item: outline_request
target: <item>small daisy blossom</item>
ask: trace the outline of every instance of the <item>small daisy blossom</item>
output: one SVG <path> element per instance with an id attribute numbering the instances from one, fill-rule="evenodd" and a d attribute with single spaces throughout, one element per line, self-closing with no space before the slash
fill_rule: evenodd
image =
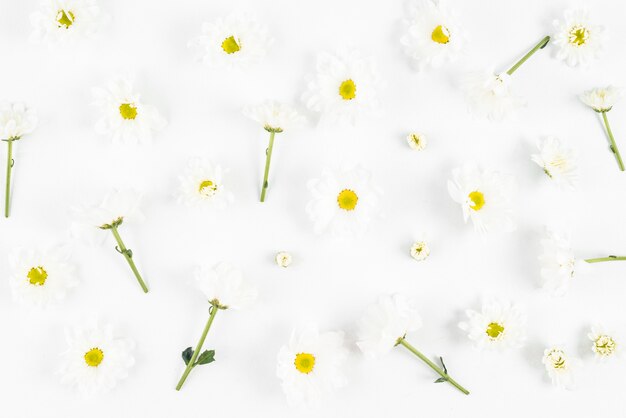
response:
<path id="1" fill-rule="evenodd" d="M 132 352 L 134 348 L 134 343 L 127 339 L 117 337 L 112 326 L 108 325 L 100 327 L 96 322 L 85 327 L 76 327 L 66 330 L 66 338 L 68 347 L 63 356 L 64 361 L 60 372 L 62 382 L 74 387 L 84 395 L 89 396 L 109 391 L 121 380 L 126 378 L 135 361 Z"/>
<path id="2" fill-rule="evenodd" d="M 502 350 L 510 348 L 517 348 L 522 346 L 526 339 L 526 326 L 527 318 L 525 313 L 519 307 L 511 305 L 511 302 L 491 298 L 483 301 L 481 311 L 470 310 L 466 310 L 467 320 L 459 323 L 459 328 L 466 332 L 469 339 L 474 343 L 477 348 L 484 349 L 497 349 Z"/>
<path id="3" fill-rule="evenodd" d="M 179 176 L 179 186 L 178 201 L 188 206 L 197 206 L 207 208 L 213 208 L 222 209 L 233 203 L 233 196 L 229 189 L 225 186 L 223 179 L 224 170 L 218 165 L 213 165 L 207 160 L 200 158 L 194 158 L 189 161 L 186 169 L 183 175 Z"/>
<path id="4" fill-rule="evenodd" d="M 282 388 L 290 405 L 317 405 L 336 390 L 345 386 L 347 381 L 343 371 L 343 367 L 348 356 L 348 351 L 344 345 L 344 334 L 340 332 L 320 332 L 314 324 L 308 324 L 303 327 L 293 331 L 288 344 L 283 346 L 278 353 L 276 374 L 282 383 Z"/>
<path id="5" fill-rule="evenodd" d="M 596 88 L 586 91 L 579 96 L 580 100 L 595 111 L 601 113 L 610 111 L 614 105 L 623 95 L 623 89 L 609 85 L 609 86 L 602 88 Z"/>
<path id="6" fill-rule="evenodd" d="M 607 34 L 603 26 L 594 24 L 590 19 L 588 11 L 583 9 L 571 9 L 564 12 L 563 19 L 554 21 L 553 24 L 555 32 L 553 36 L 553 43 L 557 49 L 556 55 L 557 59 L 564 61 L 570 66 L 587 65 L 599 56 L 608 38 Z"/>
<path id="7" fill-rule="evenodd" d="M 308 214 L 313 223 L 316 234 L 328 231 L 334 236 L 342 238 L 362 235 L 366 230 L 371 220 L 379 215 L 380 207 L 381 192 L 372 181 L 370 172 L 358 166 L 353 168 L 334 171 L 328 169 L 324 170 L 321 177 L 308 181 L 308 187 L 312 196 L 306 208 Z"/>
<path id="8" fill-rule="evenodd" d="M 276 254 L 275 259 L 276 264 L 281 267 L 285 268 L 292 264 L 292 256 L 289 252 L 281 251 Z"/>
<path id="9" fill-rule="evenodd" d="M 410 148 L 417 151 L 420 151 L 426 148 L 428 141 L 427 136 L 419 133 L 412 133 L 406 136 L 406 140 Z"/>
<path id="10" fill-rule="evenodd" d="M 572 251 L 569 237 L 567 237 L 551 230 L 547 230 L 546 235 L 541 241 L 542 249 L 542 253 L 539 258 L 541 265 L 540 275 L 543 289 L 556 296 L 562 296 L 569 290 L 576 271 L 581 264 L 575 257 Z"/>
<path id="11" fill-rule="evenodd" d="M 0 102 L 0 140 L 18 140 L 24 135 L 31 133 L 35 130 L 38 122 L 38 119 L 35 111 L 24 104 L 20 102 L 13 103 L 5 102 Z"/>
<path id="12" fill-rule="evenodd" d="M 268 101 L 256 106 L 246 106 L 243 110 L 244 115 L 262 125 L 266 131 L 279 133 L 288 130 L 302 126 L 305 120 L 294 108 L 284 104 L 272 101 Z"/>
<path id="13" fill-rule="evenodd" d="M 511 89 L 511 76 L 505 73 L 497 74 L 490 70 L 470 72 L 465 78 L 462 88 L 465 92 L 471 110 L 475 115 L 493 120 L 500 120 L 512 113 L 519 108 L 525 105 L 525 100 L 520 97 L 515 95 Z"/>
<path id="14" fill-rule="evenodd" d="M 258 22 L 255 17 L 249 14 L 231 14 L 209 23 L 203 22 L 200 35 L 189 42 L 189 47 L 195 51 L 198 60 L 210 68 L 216 68 L 220 67 L 230 69 L 238 68 L 243 69 L 261 61 L 265 58 L 268 49 L 274 41 L 268 35 L 266 27 Z"/>
<path id="15" fill-rule="evenodd" d="M 155 133 L 163 129 L 168 124 L 155 107 L 142 102 L 140 94 L 136 92 L 133 86 L 133 82 L 129 77 L 114 80 L 108 83 L 106 87 L 97 87 L 92 89 L 95 105 L 100 108 L 101 116 L 95 126 L 96 133 L 108 137 L 115 143 L 150 143 Z"/>
<path id="16" fill-rule="evenodd" d="M 242 272 L 229 263 L 221 263 L 214 267 L 202 266 L 197 268 L 195 274 L 196 281 L 199 288 L 210 302 L 214 301 L 222 309 L 234 309 L 236 310 L 244 308 L 253 302 L 257 296 L 257 290 L 244 280 Z"/>
<path id="17" fill-rule="evenodd" d="M 567 389 L 573 389 L 575 381 L 575 373 L 580 364 L 580 360 L 567 354 L 565 350 L 559 346 L 553 346 L 553 347 L 545 349 L 542 361 L 549 376 L 554 386 L 561 387 Z"/>
<path id="18" fill-rule="evenodd" d="M 592 341 L 591 349 L 597 359 L 603 360 L 620 355 L 621 353 L 621 343 L 616 338 L 616 334 L 612 331 L 598 325 L 593 325 L 587 337 Z"/>
<path id="19" fill-rule="evenodd" d="M 418 261 L 424 261 L 429 257 L 430 253 L 430 248 L 426 240 L 420 239 L 422 240 L 415 241 L 412 245 L 410 249 L 410 253 L 411 257 Z"/>
<path id="20" fill-rule="evenodd" d="M 537 142 L 537 146 L 540 153 L 531 155 L 531 160 L 541 167 L 546 175 L 560 187 L 564 188 L 575 189 L 579 177 L 578 175 L 577 156 L 575 152 L 566 146 L 556 137 L 546 137 Z"/>
<path id="21" fill-rule="evenodd" d="M 381 84 L 377 67 L 371 58 L 365 58 L 357 50 L 341 49 L 336 54 L 322 53 L 318 55 L 316 68 L 317 73 L 309 82 L 307 88 L 302 98 L 310 110 L 321 113 L 323 117 L 334 121 L 354 123 L 361 117 L 366 117 L 376 114 L 379 108 L 378 91 Z"/>
<path id="22" fill-rule="evenodd" d="M 445 6 L 443 1 L 433 0 L 422 0 L 408 4 L 407 15 L 406 23 L 407 30 L 401 40 L 405 53 L 413 60 L 416 69 L 420 70 L 426 67 L 439 68 L 447 62 L 452 62 L 456 60 L 466 41 L 465 33 L 459 25 L 455 14 Z"/>
<path id="23" fill-rule="evenodd" d="M 510 176 L 487 170 L 480 170 L 475 164 L 466 164 L 462 167 L 454 169 L 452 173 L 452 179 L 448 181 L 448 191 L 453 200 L 461 205 L 465 222 L 471 219 L 474 225 L 475 230 L 479 232 L 486 232 L 497 231 L 510 232 L 516 228 L 511 218 L 511 195 L 513 191 L 513 180 Z"/>
<path id="24" fill-rule="evenodd" d="M 95 34 L 106 20 L 106 16 L 101 13 L 98 3 L 94 0 L 43 0 L 39 10 L 31 14 L 30 20 L 34 30 L 31 37 L 34 41 L 41 41 L 53 43 L 64 42 L 69 42 L 80 39 L 90 38 Z"/>
<path id="25" fill-rule="evenodd" d="M 11 267 L 10 284 L 14 298 L 22 304 L 30 306 L 43 307 L 62 301 L 70 289 L 74 288 L 79 282 L 75 274 L 75 267 L 70 261 L 70 252 L 66 246 L 58 246 L 44 250 L 30 250 L 22 248 L 15 249 L 9 256 L 9 263 Z"/>

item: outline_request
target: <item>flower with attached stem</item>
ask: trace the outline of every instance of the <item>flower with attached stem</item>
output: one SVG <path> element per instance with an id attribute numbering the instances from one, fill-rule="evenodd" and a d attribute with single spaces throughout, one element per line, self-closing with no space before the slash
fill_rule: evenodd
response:
<path id="1" fill-rule="evenodd" d="M 88 38 L 94 35 L 106 20 L 106 16 L 101 13 L 98 3 L 94 0 L 43 0 L 39 10 L 31 14 L 30 19 L 34 29 L 32 39 L 36 41 L 43 41 L 52 43 L 59 42 L 71 42 L 83 38 Z"/>
<path id="2" fill-rule="evenodd" d="M 552 23 L 556 31 L 553 35 L 553 45 L 558 48 L 556 55 L 557 59 L 565 61 L 569 66 L 588 65 L 591 61 L 599 56 L 608 37 L 604 27 L 591 22 L 588 11 L 584 9 L 571 9 L 565 11 L 563 20 L 556 20 Z"/>
<path id="3" fill-rule="evenodd" d="M 524 103 L 522 99 L 513 95 L 510 88 L 511 78 L 512 74 L 536 52 L 546 46 L 550 40 L 549 35 L 542 39 L 525 55 L 504 73 L 497 74 L 490 70 L 474 72 L 469 74 L 466 79 L 463 87 L 473 110 L 476 114 L 495 120 L 501 119 L 506 115 Z"/>
<path id="4" fill-rule="evenodd" d="M 587 337 L 592 341 L 591 350 L 595 355 L 596 358 L 600 360 L 605 360 L 619 355 L 621 351 L 621 344 L 615 337 L 615 333 L 599 325 L 593 325 Z"/>
<path id="5" fill-rule="evenodd" d="M 579 367 L 580 361 L 578 358 L 570 356 L 561 346 L 554 346 L 544 350 L 542 361 L 549 376 L 554 386 L 561 387 L 567 389 L 572 389 L 574 385 L 575 370 Z"/>
<path id="6" fill-rule="evenodd" d="M 24 103 L 12 103 L 2 102 L 0 105 L 0 140 L 7 143 L 8 147 L 7 157 L 6 172 L 5 201 L 5 217 L 8 218 L 10 211 L 10 190 L 12 169 L 14 165 L 13 152 L 13 143 L 21 139 L 23 135 L 33 132 L 37 125 L 38 120 L 35 111 L 29 108 Z"/>
<path id="7" fill-rule="evenodd" d="M 470 392 L 459 384 L 450 376 L 442 358 L 440 356 L 441 368 L 406 341 L 406 334 L 421 328 L 422 321 L 417 311 L 410 300 L 402 295 L 397 294 L 391 296 L 387 295 L 380 297 L 377 303 L 369 307 L 358 323 L 358 340 L 357 345 L 366 356 L 373 358 L 387 353 L 397 346 L 401 345 L 425 363 L 440 376 L 434 383 L 447 382 L 466 395 Z"/>
<path id="8" fill-rule="evenodd" d="M 550 136 L 542 139 L 536 144 L 540 153 L 531 155 L 532 161 L 542 168 L 545 174 L 559 186 L 565 188 L 574 189 L 578 180 L 577 156 L 572 150 L 564 145 L 558 138 Z"/>
<path id="9" fill-rule="evenodd" d="M 244 308 L 255 300 L 257 295 L 256 289 L 244 281 L 242 272 L 227 263 L 220 263 L 215 268 L 199 267 L 195 273 L 195 278 L 199 288 L 206 297 L 210 305 L 209 312 L 209 317 L 195 350 L 188 346 L 181 354 L 186 367 L 175 389 L 181 389 L 190 373 L 196 366 L 210 363 L 214 361 L 215 350 L 209 350 L 201 351 L 206 338 L 218 311 L 230 309 L 238 310 Z"/>
<path id="10" fill-rule="evenodd" d="M 268 148 L 266 150 L 266 160 L 260 201 L 264 203 L 268 185 L 269 172 L 274 143 L 275 134 L 298 127 L 304 123 L 304 118 L 294 109 L 289 106 L 275 102 L 269 101 L 257 106 L 246 106 L 243 110 L 244 115 L 262 125 L 263 127 L 270 135 Z"/>
<path id="11" fill-rule="evenodd" d="M 623 161 L 617 146 L 608 121 L 607 113 L 611 110 L 614 105 L 622 96 L 622 89 L 611 86 L 593 89 L 585 92 L 579 96 L 582 102 L 593 109 L 597 113 L 601 114 L 607 133 L 610 144 L 610 150 L 615 156 L 620 170 L 623 171 L 625 170 Z"/>

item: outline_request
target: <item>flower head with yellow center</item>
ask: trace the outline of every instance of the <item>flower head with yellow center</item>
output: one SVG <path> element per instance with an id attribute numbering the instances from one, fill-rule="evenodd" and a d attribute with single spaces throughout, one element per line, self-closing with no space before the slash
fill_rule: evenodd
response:
<path id="1" fill-rule="evenodd" d="M 417 151 L 420 151 L 426 148 L 428 141 L 427 136 L 423 134 L 417 133 L 412 133 L 406 136 L 406 140 L 410 148 Z"/>
<path id="2" fill-rule="evenodd" d="M 40 9 L 32 14 L 30 19 L 34 29 L 32 37 L 35 41 L 52 43 L 67 42 L 93 37 L 107 19 L 107 16 L 101 13 L 97 0 L 42 0 Z"/>
<path id="3" fill-rule="evenodd" d="M 281 251 L 276 254 L 275 259 L 276 264 L 281 267 L 285 268 L 291 265 L 293 259 L 291 254 L 285 251 Z"/>
<path id="4" fill-rule="evenodd" d="M 179 177 L 178 199 L 180 203 L 184 204 L 190 207 L 199 207 L 209 209 L 216 209 L 220 210 L 225 208 L 233 202 L 233 196 L 224 181 L 224 175 L 228 171 L 204 158 L 193 158 L 189 160 L 184 172 Z"/>
<path id="5" fill-rule="evenodd" d="M 414 243 L 413 244 L 410 249 L 410 254 L 412 258 L 418 261 L 424 261 L 429 257 L 430 253 L 430 248 L 427 242 L 423 240 L 419 240 Z"/>
<path id="6" fill-rule="evenodd" d="M 553 43 L 557 49 L 556 57 L 571 66 L 588 65 L 599 56 L 608 37 L 603 26 L 595 24 L 590 18 L 588 10 L 583 9 L 571 9 L 564 12 L 563 18 L 554 21 L 553 24 L 555 32 L 553 36 Z"/>
<path id="7" fill-rule="evenodd" d="M 466 332 L 468 337 L 478 349 L 495 349 L 502 350 L 512 348 L 519 348 L 525 343 L 526 337 L 526 328 L 527 318 L 525 312 L 520 308 L 505 300 L 493 298 L 486 298 L 483 302 L 480 311 L 470 310 L 466 310 L 466 319 L 459 323 L 459 328 Z"/>
<path id="8" fill-rule="evenodd" d="M 549 136 L 541 139 L 537 144 L 539 153 L 531 156 L 532 161 L 541 167 L 548 178 L 560 187 L 574 190 L 578 181 L 578 175 L 577 156 L 575 152 L 563 144 L 558 138 Z"/>
<path id="9" fill-rule="evenodd" d="M 615 332 L 598 325 L 594 325 L 588 334 L 588 337 L 592 343 L 590 349 L 594 352 L 597 359 L 602 360 L 613 358 L 621 354 L 621 345 L 617 340 Z"/>
<path id="10" fill-rule="evenodd" d="M 574 374 L 580 362 L 577 358 L 570 356 L 561 346 L 554 346 L 545 350 L 542 362 L 554 386 L 570 389 L 574 387 Z"/>

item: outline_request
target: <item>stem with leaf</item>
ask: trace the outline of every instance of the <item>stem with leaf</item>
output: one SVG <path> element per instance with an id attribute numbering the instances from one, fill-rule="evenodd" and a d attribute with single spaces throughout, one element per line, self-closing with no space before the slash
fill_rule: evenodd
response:
<path id="1" fill-rule="evenodd" d="M 147 293 L 148 289 L 139 272 L 132 258 L 133 254 L 132 250 L 126 248 L 120 236 L 116 225 L 111 225 L 110 228 L 117 243 L 116 250 L 124 256 L 135 276 L 138 282 L 145 293 Z"/>
<path id="2" fill-rule="evenodd" d="M 623 162 L 619 151 L 616 144 L 614 137 L 612 133 L 606 113 L 608 111 L 601 111 L 605 127 L 611 144 L 610 147 L 611 151 L 613 152 L 618 163 L 618 165 L 621 171 L 625 170 Z"/>
<path id="3" fill-rule="evenodd" d="M 511 75 L 523 64 L 536 52 L 540 49 L 543 49 L 547 45 L 550 40 L 550 36 L 546 36 L 540 41 L 505 73 Z"/>
<path id="4" fill-rule="evenodd" d="M 8 145 L 6 173 L 5 201 L 5 218 L 8 218 L 10 213 L 10 194 L 11 178 L 12 170 L 14 163 L 12 156 L 13 152 L 13 142 L 20 138 L 11 138 L 4 140 Z"/>
<path id="5" fill-rule="evenodd" d="M 595 258 L 585 259 L 584 261 L 588 263 L 594 263 L 612 261 L 626 261 L 626 256 L 619 256 L 611 255 L 607 257 Z"/>
<path id="6" fill-rule="evenodd" d="M 268 186 L 268 179 L 271 160 L 274 142 L 275 135 L 276 131 L 274 130 L 269 130 L 270 134 L 269 145 L 266 151 L 266 161 L 265 165 L 264 178 L 262 186 L 262 190 L 260 199 L 261 203 L 265 201 L 265 197 Z"/>

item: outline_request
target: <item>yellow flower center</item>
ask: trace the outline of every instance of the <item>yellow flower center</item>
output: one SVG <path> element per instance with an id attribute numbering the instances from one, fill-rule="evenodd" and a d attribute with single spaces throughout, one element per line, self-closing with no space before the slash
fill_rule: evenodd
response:
<path id="1" fill-rule="evenodd" d="M 617 345 L 616 341 L 611 337 L 607 335 L 601 335 L 595 340 L 594 345 L 594 351 L 599 354 L 603 356 L 610 356 L 616 351 Z"/>
<path id="2" fill-rule="evenodd" d="M 215 195 L 217 192 L 218 187 L 217 186 L 213 181 L 209 180 L 205 180 L 200 183 L 199 188 L 198 190 L 200 194 L 206 197 L 210 197 Z"/>
<path id="3" fill-rule="evenodd" d="M 431 35 L 431 39 L 435 42 L 441 44 L 446 44 L 449 42 L 450 36 L 450 32 L 445 26 L 439 25 L 433 31 Z"/>
<path id="4" fill-rule="evenodd" d="M 349 189 L 344 189 L 338 194 L 337 201 L 340 208 L 346 211 L 350 211 L 354 210 L 356 206 L 358 201 L 358 197 L 356 193 Z"/>
<path id="5" fill-rule="evenodd" d="M 469 193 L 468 197 L 472 203 L 470 204 L 470 208 L 476 211 L 480 210 L 485 204 L 485 200 L 484 195 L 482 192 L 478 191 L 474 191 L 470 193 Z"/>
<path id="6" fill-rule="evenodd" d="M 134 104 L 130 103 L 124 103 L 119 106 L 119 112 L 123 119 L 128 120 L 133 120 L 136 118 L 137 114 L 137 108 Z"/>
<path id="7" fill-rule="evenodd" d="M 48 276 L 48 274 L 44 268 L 40 266 L 34 267 L 30 269 L 27 275 L 30 284 L 36 286 L 43 286 Z"/>
<path id="8" fill-rule="evenodd" d="M 62 9 L 58 11 L 56 18 L 57 23 L 59 28 L 65 27 L 65 29 L 69 29 L 69 27 L 73 24 L 75 19 L 75 15 L 71 11 Z"/>
<path id="9" fill-rule="evenodd" d="M 356 85 L 352 79 L 349 79 L 342 82 L 339 88 L 339 95 L 345 100 L 351 100 L 355 98 L 356 96 Z"/>
<path id="10" fill-rule="evenodd" d="M 99 366 L 102 362 L 104 357 L 103 351 L 96 347 L 89 350 L 89 351 L 85 353 L 84 358 L 87 365 L 91 367 L 95 367 Z"/>
<path id="11" fill-rule="evenodd" d="M 315 363 L 315 358 L 312 354 L 306 353 L 298 353 L 295 358 L 294 363 L 296 369 L 300 372 L 304 374 L 309 374 L 313 370 Z"/>
<path id="12" fill-rule="evenodd" d="M 234 36 L 231 36 L 227 38 L 222 42 L 221 46 L 223 50 L 226 54 L 232 54 L 238 52 L 241 48 L 240 43 L 236 40 Z"/>
<path id="13" fill-rule="evenodd" d="M 557 349 L 553 349 L 548 353 L 547 357 L 551 364 L 554 369 L 565 369 L 566 365 L 566 361 L 565 354 L 562 350 Z"/>
<path id="14" fill-rule="evenodd" d="M 589 37 L 589 30 L 581 25 L 578 25 L 571 28 L 569 32 L 568 42 L 573 45 L 580 46 L 586 43 Z"/>
<path id="15" fill-rule="evenodd" d="M 501 324 L 494 322 L 490 323 L 489 323 L 486 329 L 486 334 L 493 340 L 494 340 L 501 336 L 501 335 L 504 331 L 504 327 Z"/>

